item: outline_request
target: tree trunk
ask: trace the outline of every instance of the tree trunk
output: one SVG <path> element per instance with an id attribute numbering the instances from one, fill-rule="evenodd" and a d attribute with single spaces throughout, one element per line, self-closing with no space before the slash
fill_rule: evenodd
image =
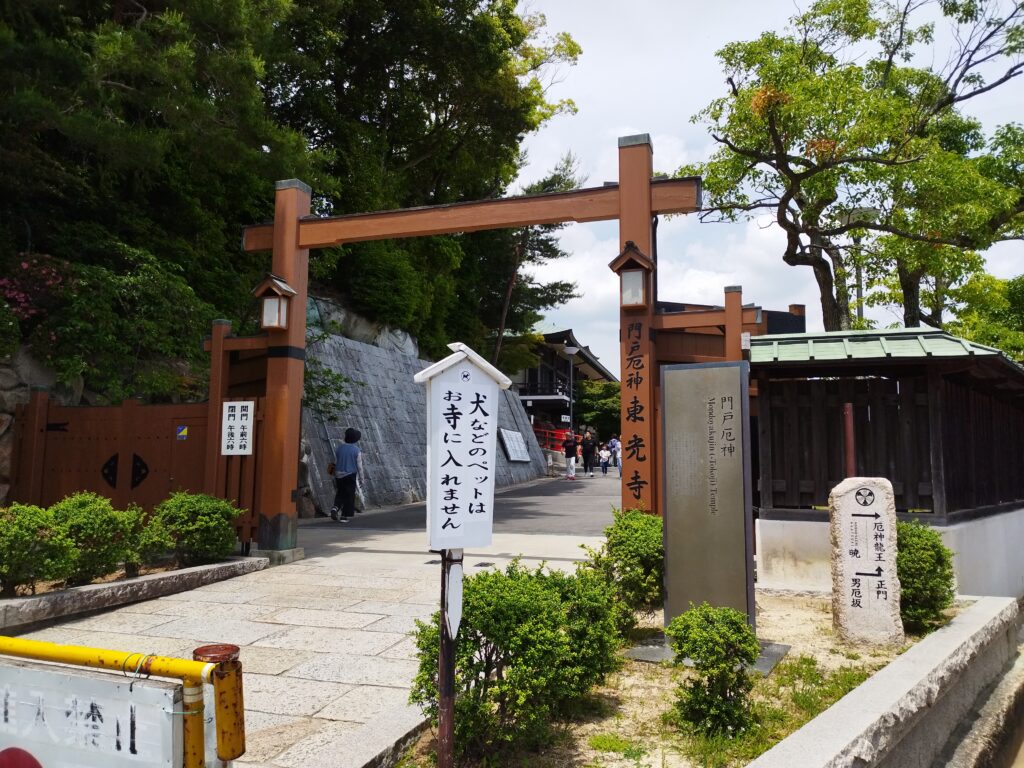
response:
<path id="1" fill-rule="evenodd" d="M 838 248 L 823 243 L 822 248 L 828 255 L 832 265 L 833 281 L 833 292 L 839 317 L 839 330 L 850 330 L 852 326 L 852 317 L 850 309 L 849 278 L 842 252 Z"/>
<path id="2" fill-rule="evenodd" d="M 522 259 L 523 247 L 521 243 L 515 245 L 515 253 L 513 267 L 508 281 L 497 333 L 497 337 L 492 361 L 492 365 L 497 366 L 502 345 L 505 328 L 514 288 L 518 275 L 518 269 Z"/>
<path id="3" fill-rule="evenodd" d="M 920 290 L 921 273 L 917 271 L 912 271 L 905 268 L 903 264 L 897 261 L 897 273 L 903 297 L 903 309 L 904 325 L 908 328 L 919 327 L 921 323 Z"/>
<path id="4" fill-rule="evenodd" d="M 813 270 L 819 289 L 824 329 L 827 332 L 849 330 L 849 309 L 848 302 L 844 312 L 842 306 L 836 297 L 836 286 L 831 266 L 821 255 L 823 250 L 820 237 L 812 237 L 811 257 L 809 264 Z"/>

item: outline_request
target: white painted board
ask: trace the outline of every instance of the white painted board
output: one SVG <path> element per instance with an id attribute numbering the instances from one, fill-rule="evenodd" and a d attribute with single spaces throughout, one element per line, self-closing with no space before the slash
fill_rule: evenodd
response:
<path id="1" fill-rule="evenodd" d="M 496 450 L 497 417 L 499 404 L 498 383 L 487 373 L 466 357 L 427 380 L 428 423 L 427 428 L 427 524 L 430 550 L 489 546 L 492 541 L 494 481 L 497 457 Z"/>
<path id="2" fill-rule="evenodd" d="M 254 422 L 256 401 L 228 401 L 223 403 L 223 410 L 221 426 L 221 455 L 249 455 L 253 453 Z"/>
<path id="3" fill-rule="evenodd" d="M 505 450 L 509 461 L 518 462 L 530 462 L 531 458 L 525 441 L 522 435 L 519 431 L 501 428 L 500 433 Z"/>
<path id="4" fill-rule="evenodd" d="M 121 674 L 98 672 L 10 659 L 0 659 L 0 750 L 18 748 L 30 754 L 45 768 L 179 768 L 182 764 L 181 683 L 141 679 L 136 681 Z"/>

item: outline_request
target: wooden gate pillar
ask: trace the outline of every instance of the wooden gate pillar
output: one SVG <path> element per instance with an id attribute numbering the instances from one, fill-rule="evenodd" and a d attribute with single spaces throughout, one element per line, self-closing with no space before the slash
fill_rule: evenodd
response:
<path id="1" fill-rule="evenodd" d="M 268 330 L 267 377 L 264 430 L 261 448 L 263 459 L 256 494 L 259 504 L 257 541 L 259 550 L 290 550 L 297 546 L 297 482 L 301 425 L 301 404 L 303 391 L 308 271 L 308 249 L 299 247 L 299 221 L 310 213 L 311 188 L 301 181 L 293 179 L 276 182 L 272 272 L 297 291 L 288 303 L 287 328 Z"/>
<path id="2" fill-rule="evenodd" d="M 725 318 L 725 342 L 724 346 L 725 360 L 730 361 L 742 361 L 742 339 L 743 325 L 742 292 L 741 286 L 726 286 L 724 290 L 725 304 L 724 308 Z"/>
<path id="3" fill-rule="evenodd" d="M 659 374 L 655 352 L 652 320 L 656 305 L 653 253 L 653 213 L 651 183 L 653 168 L 653 148 L 648 134 L 619 138 L 619 228 L 621 253 L 609 266 L 620 275 L 620 328 L 622 393 L 620 420 L 622 431 L 622 505 L 624 509 L 641 507 L 660 515 L 659 499 L 660 483 L 655 453 L 657 448 L 656 388 Z"/>

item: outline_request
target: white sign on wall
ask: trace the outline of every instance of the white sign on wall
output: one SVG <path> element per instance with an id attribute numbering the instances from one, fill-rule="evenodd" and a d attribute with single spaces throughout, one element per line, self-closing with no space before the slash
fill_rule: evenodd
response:
<path id="1" fill-rule="evenodd" d="M 528 448 L 522 434 L 518 431 L 501 428 L 500 432 L 507 456 L 509 461 L 518 462 L 530 462 L 531 459 Z"/>
<path id="2" fill-rule="evenodd" d="M 255 407 L 255 401 L 229 401 L 223 403 L 223 409 L 221 429 L 221 455 L 251 455 L 253 451 L 253 438 Z"/>
<path id="3" fill-rule="evenodd" d="M 0 660 L 0 753 L 9 748 L 17 748 L 31 755 L 43 768 L 179 768 L 182 764 L 181 683 L 147 680 L 136 680 L 117 674 L 54 667 L 24 661 Z"/>
<path id="4" fill-rule="evenodd" d="M 499 401 L 498 390 L 507 388 L 511 381 L 464 344 L 450 344 L 453 354 L 416 374 L 415 382 L 427 384 L 427 524 L 430 550 L 454 549 L 490 545 L 492 536 L 494 483 L 496 465 L 496 442 Z"/>

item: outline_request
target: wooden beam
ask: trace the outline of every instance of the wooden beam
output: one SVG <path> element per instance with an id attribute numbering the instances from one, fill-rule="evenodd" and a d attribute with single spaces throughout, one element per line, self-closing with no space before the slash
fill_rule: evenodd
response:
<path id="1" fill-rule="evenodd" d="M 318 248 L 344 243 L 396 238 L 425 236 L 568 222 L 587 222 L 619 218 L 619 188 L 616 184 L 561 193 L 555 193 L 339 216 L 326 218 L 307 218 L 300 221 L 297 246 L 301 249 Z M 651 181 L 651 206 L 653 214 L 690 213 L 700 209 L 701 186 L 698 178 Z M 273 224 L 263 224 L 244 228 L 242 244 L 245 251 L 269 250 L 272 246 Z"/>
<path id="2" fill-rule="evenodd" d="M 268 346 L 268 337 L 264 335 L 239 337 L 229 336 L 222 339 L 223 350 L 227 352 L 238 351 L 265 350 Z M 210 352 L 212 348 L 211 339 L 207 338 L 203 343 L 204 351 Z"/>
<path id="3" fill-rule="evenodd" d="M 716 327 L 724 327 L 726 322 L 726 313 L 725 309 L 687 311 L 679 313 L 655 315 L 652 320 L 652 327 L 657 330 L 677 330 Z M 754 308 L 743 308 L 743 325 L 756 325 L 758 310 Z"/>

